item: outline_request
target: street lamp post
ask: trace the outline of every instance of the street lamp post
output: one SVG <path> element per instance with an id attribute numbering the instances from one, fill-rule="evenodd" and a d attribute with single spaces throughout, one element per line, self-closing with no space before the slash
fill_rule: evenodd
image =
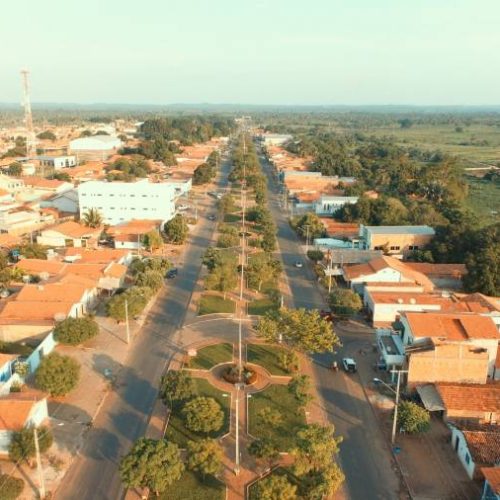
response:
<path id="1" fill-rule="evenodd" d="M 373 381 L 376 383 L 381 383 L 390 389 L 395 395 L 395 407 L 393 416 L 393 420 L 391 436 L 391 443 L 394 444 L 395 442 L 397 423 L 398 412 L 398 408 L 400 396 L 400 388 L 401 374 L 409 372 L 406 370 L 391 370 L 391 373 L 397 373 L 397 379 L 396 390 L 395 390 L 385 382 L 378 378 L 374 378 Z"/>

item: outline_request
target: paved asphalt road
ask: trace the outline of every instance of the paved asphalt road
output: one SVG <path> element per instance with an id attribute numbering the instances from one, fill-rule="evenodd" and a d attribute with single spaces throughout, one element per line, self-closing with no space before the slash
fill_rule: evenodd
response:
<path id="1" fill-rule="evenodd" d="M 344 372 L 333 373 L 327 367 L 331 365 L 333 354 L 315 356 L 315 375 L 319 393 L 323 400 L 323 408 L 330 421 L 334 424 L 337 433 L 344 437 L 340 449 L 340 459 L 346 478 L 347 494 L 354 500 L 398 498 L 399 481 L 391 467 L 390 455 L 363 389 L 357 376 L 347 376 Z M 278 238 L 286 275 L 293 295 L 287 304 L 295 307 L 320 308 L 324 301 L 312 271 L 306 263 L 300 248 L 300 242 L 288 222 L 288 216 L 281 206 L 280 201 L 279 186 L 270 173 L 270 165 L 264 160 L 260 160 L 269 179 L 269 197 L 270 207 L 278 229 Z M 335 356 L 339 360 L 345 355 L 354 355 L 360 347 L 372 343 L 372 336 L 368 333 L 347 331 L 337 324 L 336 331 L 344 345 Z M 301 269 L 294 266 L 297 261 L 305 262 Z"/>
<path id="2" fill-rule="evenodd" d="M 86 500 L 117 499 L 123 497 L 123 490 L 118 473 L 118 465 L 121 457 L 127 452 L 134 441 L 144 434 L 157 394 L 157 384 L 166 366 L 175 352 L 177 330 L 182 324 L 201 266 L 201 256 L 210 242 L 216 224 L 207 220 L 207 214 L 200 209 L 200 220 L 196 235 L 192 237 L 177 277 L 169 282 L 167 292 L 160 296 L 150 313 L 146 323 L 134 341 L 125 366 L 121 369 L 117 382 L 117 389 L 109 394 L 95 420 L 93 427 L 87 435 L 84 444 L 55 494 L 56 499 Z M 229 165 L 224 163 L 220 187 L 226 186 Z"/>

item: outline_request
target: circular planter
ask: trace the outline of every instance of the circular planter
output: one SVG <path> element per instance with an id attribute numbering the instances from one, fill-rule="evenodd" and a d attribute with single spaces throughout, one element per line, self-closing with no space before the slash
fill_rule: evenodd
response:
<path id="1" fill-rule="evenodd" d="M 242 370 L 242 380 L 239 379 L 239 371 L 237 365 L 231 365 L 224 368 L 222 372 L 222 377 L 225 381 L 229 383 L 234 384 L 241 382 L 246 385 L 250 385 L 254 383 L 257 379 L 257 372 L 252 368 L 248 366 L 244 366 Z"/>

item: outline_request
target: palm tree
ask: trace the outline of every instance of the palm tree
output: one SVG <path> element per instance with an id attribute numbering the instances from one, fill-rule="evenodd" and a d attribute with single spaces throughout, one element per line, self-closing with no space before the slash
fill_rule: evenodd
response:
<path id="1" fill-rule="evenodd" d="M 84 226 L 85 225 L 92 228 L 96 228 L 102 225 L 103 220 L 102 216 L 98 210 L 99 209 L 93 208 L 88 209 L 83 215 L 82 222 L 83 220 Z"/>

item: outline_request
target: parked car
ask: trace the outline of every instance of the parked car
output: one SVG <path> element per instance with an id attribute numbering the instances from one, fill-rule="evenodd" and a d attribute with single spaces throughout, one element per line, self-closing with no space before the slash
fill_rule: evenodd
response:
<path id="1" fill-rule="evenodd" d="M 300 261 L 296 261 L 295 263 L 295 267 L 297 268 L 301 268 L 303 267 L 303 263 Z"/>
<path id="2" fill-rule="evenodd" d="M 169 270 L 168 270 L 166 274 L 166 278 L 170 279 L 175 278 L 178 274 L 178 270 L 177 268 L 173 268 Z"/>
<path id="3" fill-rule="evenodd" d="M 216 216 L 214 214 L 210 214 L 208 217 L 208 218 L 210 221 L 214 221 L 216 220 Z"/>
<path id="4" fill-rule="evenodd" d="M 351 358 L 343 358 L 342 360 L 342 364 L 345 372 L 350 373 L 356 373 L 357 369 L 356 362 Z"/>
<path id="5" fill-rule="evenodd" d="M 182 204 L 177 207 L 178 212 L 179 211 L 185 211 L 189 209 L 189 206 L 184 204 Z"/>

